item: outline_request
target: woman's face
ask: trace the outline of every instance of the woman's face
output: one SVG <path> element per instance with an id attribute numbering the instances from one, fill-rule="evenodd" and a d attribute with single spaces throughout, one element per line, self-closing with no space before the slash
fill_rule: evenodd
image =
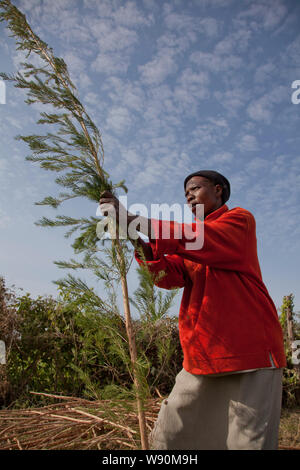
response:
<path id="1" fill-rule="evenodd" d="M 222 187 L 218 184 L 216 185 L 211 181 L 201 176 L 194 176 L 187 182 L 185 191 L 185 195 L 187 202 L 193 213 L 195 216 L 197 204 L 204 204 L 204 217 L 217 209 L 222 206 Z"/>

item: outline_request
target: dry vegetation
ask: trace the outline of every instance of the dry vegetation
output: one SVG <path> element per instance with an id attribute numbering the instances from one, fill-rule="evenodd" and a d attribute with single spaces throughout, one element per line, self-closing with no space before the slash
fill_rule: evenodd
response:
<path id="1" fill-rule="evenodd" d="M 282 449 L 300 450 L 300 407 L 290 409 L 283 409 L 282 412 L 279 433 L 279 448 Z"/>
<path id="2" fill-rule="evenodd" d="M 138 420 L 133 403 L 125 406 L 125 400 L 116 402 L 110 400 L 92 401 L 77 398 L 48 395 L 52 399 L 57 399 L 56 403 L 38 408 L 20 409 L 6 409 L 0 411 L 0 450 L 136 450 L 140 449 L 140 444 Z M 283 409 L 279 435 L 279 450 L 300 450 L 300 408 L 293 409 Z M 162 398 L 148 400 L 146 407 L 146 422 L 149 433 L 152 428 L 159 410 Z"/>
<path id="3" fill-rule="evenodd" d="M 134 409 L 134 405 L 124 401 L 115 403 L 110 400 L 91 401 L 69 397 L 60 397 L 60 402 L 43 407 L 17 410 L 0 410 L 0 450 L 124 450 L 138 450 L 140 445 L 138 417 Z M 147 404 L 146 419 L 147 429 L 151 430 L 160 406 L 161 398 L 149 400 Z"/>

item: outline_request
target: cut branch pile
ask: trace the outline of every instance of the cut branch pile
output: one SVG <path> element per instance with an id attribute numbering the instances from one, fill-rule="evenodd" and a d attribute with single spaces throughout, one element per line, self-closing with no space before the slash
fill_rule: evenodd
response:
<path id="1" fill-rule="evenodd" d="M 77 398 L 46 394 L 39 394 L 54 399 L 60 399 L 60 402 L 42 407 L 18 410 L 14 409 L 0 410 L 0 450 L 140 450 L 139 426 L 138 417 L 135 411 L 134 403 L 131 404 L 122 400 L 115 402 L 110 400 L 92 401 Z M 150 432 L 156 419 L 161 403 L 161 398 L 148 400 L 145 414 L 147 430 Z"/>
<path id="2" fill-rule="evenodd" d="M 23 409 L 10 409 L 0 410 L 0 450 L 140 450 L 140 441 L 138 417 L 133 403 L 129 404 L 126 400 L 120 400 L 116 403 L 111 400 L 91 401 L 83 399 L 43 393 L 36 393 L 52 399 L 59 399 L 61 402 L 37 408 Z M 300 409 L 292 413 L 293 423 L 293 428 L 299 428 L 291 437 L 287 431 L 287 417 L 284 415 L 281 423 L 278 450 L 300 450 L 299 442 L 300 422 Z M 161 405 L 162 397 L 148 400 L 145 415 L 148 434 L 152 429 Z"/>

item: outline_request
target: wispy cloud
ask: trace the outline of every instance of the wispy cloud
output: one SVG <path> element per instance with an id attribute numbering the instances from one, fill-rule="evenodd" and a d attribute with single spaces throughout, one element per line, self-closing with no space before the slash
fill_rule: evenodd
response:
<path id="1" fill-rule="evenodd" d="M 270 79 L 274 76 L 274 72 L 276 71 L 276 67 L 274 63 L 267 62 L 269 63 L 261 65 L 256 69 L 255 73 L 254 78 L 255 83 L 268 83 Z"/>
<path id="2" fill-rule="evenodd" d="M 158 56 L 144 65 L 138 67 L 143 83 L 147 85 L 157 85 L 161 83 L 169 76 L 177 71 L 177 65 L 173 55 L 173 52 L 169 50 L 164 50 L 159 52 Z"/>
<path id="3" fill-rule="evenodd" d="M 131 125 L 131 120 L 129 111 L 126 108 L 122 107 L 115 107 L 110 110 L 106 121 L 106 125 L 109 130 L 118 133 L 116 134 L 121 134 L 126 131 L 128 131 Z"/>
<path id="4" fill-rule="evenodd" d="M 274 111 L 277 105 L 284 102 L 289 104 L 290 96 L 290 89 L 282 85 L 274 87 L 268 92 L 262 96 L 257 99 L 255 99 L 248 105 L 247 112 L 250 118 L 256 121 L 263 121 L 270 124 L 275 116 Z"/>
<path id="5" fill-rule="evenodd" d="M 243 19 L 249 20 L 249 25 L 252 29 L 256 30 L 262 28 L 268 31 L 273 29 L 281 23 L 287 13 L 287 8 L 282 0 L 262 0 L 258 2 L 251 2 L 249 8 L 239 13 L 237 17 Z"/>
<path id="6" fill-rule="evenodd" d="M 234 70 L 240 69 L 243 64 L 243 58 L 232 54 L 224 56 L 219 53 L 211 53 L 198 51 L 191 54 L 191 58 L 192 63 L 196 64 L 199 68 L 206 69 L 212 72 L 217 73 L 228 71 L 232 72 Z"/>
<path id="7" fill-rule="evenodd" d="M 239 141 L 238 140 L 237 146 L 240 150 L 245 151 L 254 151 L 258 150 L 258 144 L 256 136 L 250 135 L 243 135 Z"/>
<path id="8" fill-rule="evenodd" d="M 249 99 L 245 89 L 243 88 L 237 87 L 232 89 L 227 89 L 224 91 L 215 91 L 214 95 L 219 103 L 227 110 L 229 116 L 233 117 L 237 115 L 240 110 L 242 109 Z"/>
<path id="9" fill-rule="evenodd" d="M 146 100 L 146 95 L 145 91 L 141 85 L 138 81 L 131 81 L 122 79 L 118 77 L 111 77 L 103 83 L 103 91 L 107 93 L 109 98 L 114 105 L 118 105 L 123 106 L 130 110 L 133 110 L 142 114 L 143 113 Z"/>
<path id="10" fill-rule="evenodd" d="M 181 114 L 183 112 L 194 115 L 198 109 L 199 104 L 201 100 L 208 99 L 210 95 L 209 82 L 209 74 L 205 72 L 195 72 L 190 68 L 188 68 L 183 70 L 177 81 L 177 82 L 174 88 L 174 100 Z"/>
<path id="11" fill-rule="evenodd" d="M 300 67 L 300 33 L 287 47 L 284 56 L 284 57 L 288 66 L 294 68 L 296 67 Z"/>
<path id="12" fill-rule="evenodd" d="M 205 17 L 200 19 L 193 16 L 175 12 L 171 10 L 166 13 L 164 20 L 167 28 L 180 33 L 184 33 L 186 38 L 186 34 L 190 40 L 194 42 L 199 34 L 202 34 L 209 38 L 213 38 L 217 36 L 219 30 L 219 26 L 218 22 L 215 18 L 209 17 Z"/>

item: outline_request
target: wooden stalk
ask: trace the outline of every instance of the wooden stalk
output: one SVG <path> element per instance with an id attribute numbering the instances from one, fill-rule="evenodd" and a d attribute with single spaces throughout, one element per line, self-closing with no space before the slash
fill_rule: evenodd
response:
<path id="1" fill-rule="evenodd" d="M 121 276 L 121 280 L 126 328 L 129 345 L 130 355 L 133 371 L 134 383 L 136 390 L 137 407 L 141 439 L 142 450 L 149 449 L 146 427 L 146 421 L 142 401 L 140 397 L 141 387 L 138 378 L 136 367 L 136 363 L 137 357 L 135 337 L 132 325 L 128 293 L 128 289 L 126 275 L 123 269 L 123 264 L 122 249 L 118 239 L 117 242 L 117 252 L 119 261 L 122 271 Z M 77 105 L 75 104 L 79 117 L 79 121 L 89 144 L 93 156 L 99 176 L 103 178 L 103 172 L 99 162 L 96 149 L 95 149 L 85 125 L 81 111 Z M 45 50 L 39 44 L 36 40 L 35 34 L 27 23 L 28 30 L 31 36 L 48 62 L 59 77 L 64 87 L 68 89 L 68 86 L 63 78 L 57 70 L 55 65 Z M 104 154 L 103 146 L 101 145 L 102 159 Z"/>
<path id="2" fill-rule="evenodd" d="M 117 237 L 116 244 L 118 260 L 120 265 L 121 273 L 121 282 L 123 299 L 124 311 L 125 315 L 126 329 L 128 338 L 130 355 L 133 373 L 134 382 L 136 393 L 137 408 L 141 441 L 142 450 L 146 450 L 150 448 L 149 447 L 147 433 L 145 413 L 143 407 L 143 403 L 141 397 L 141 385 L 138 377 L 137 366 L 136 368 L 137 354 L 135 336 L 131 317 L 128 290 L 127 280 L 124 267 L 125 268 L 121 250 L 121 246 L 118 238 Z"/>
<path id="3" fill-rule="evenodd" d="M 290 305 L 291 300 L 291 296 L 286 296 L 287 305 L 286 310 L 287 331 L 288 336 L 288 340 L 290 348 L 292 347 L 292 344 L 294 340 L 293 325 L 293 316 L 292 311 Z"/>

